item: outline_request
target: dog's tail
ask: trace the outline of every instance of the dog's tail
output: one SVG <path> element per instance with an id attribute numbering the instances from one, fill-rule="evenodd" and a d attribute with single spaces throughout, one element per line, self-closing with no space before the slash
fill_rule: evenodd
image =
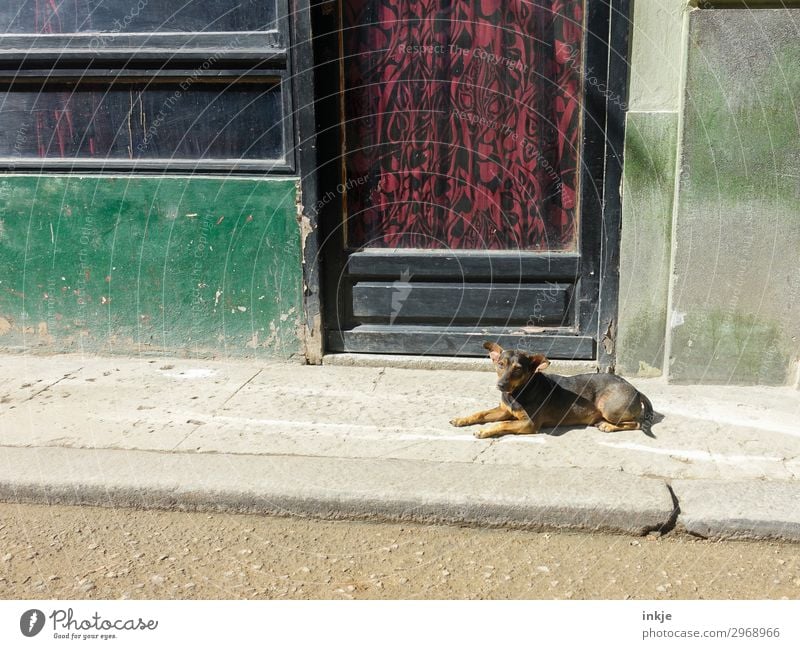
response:
<path id="1" fill-rule="evenodd" d="M 652 432 L 651 428 L 654 417 L 654 410 L 651 402 L 643 393 L 639 392 L 639 397 L 643 406 L 643 410 L 641 422 L 641 429 L 648 437 L 655 438 L 655 436 Z"/>

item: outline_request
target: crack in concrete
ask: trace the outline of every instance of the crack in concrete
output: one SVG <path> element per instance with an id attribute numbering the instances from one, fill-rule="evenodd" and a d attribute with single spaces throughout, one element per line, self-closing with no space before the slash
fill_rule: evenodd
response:
<path id="1" fill-rule="evenodd" d="M 485 446 L 472 458 L 471 462 L 474 463 L 478 461 L 478 458 L 495 445 L 498 440 L 492 439 L 489 444 Z"/>
<path id="2" fill-rule="evenodd" d="M 198 429 L 206 424 L 206 422 L 200 422 L 185 435 L 176 445 L 172 447 L 171 451 L 175 451 L 195 433 Z"/>
<path id="3" fill-rule="evenodd" d="M 680 503 L 676 494 L 669 482 L 664 483 L 668 491 L 672 500 L 673 506 L 673 510 L 668 520 L 660 526 L 647 531 L 646 533 L 655 532 L 662 536 L 669 534 L 676 529 L 679 516 L 681 512 Z"/>
<path id="4" fill-rule="evenodd" d="M 212 410 L 212 417 L 219 413 L 229 401 L 233 399 L 237 394 L 249 384 L 258 376 L 263 372 L 263 368 L 258 370 L 255 374 L 242 384 L 221 404 L 216 408 Z"/>
<path id="5" fill-rule="evenodd" d="M 260 369 L 242 384 L 226 399 L 220 405 L 213 409 L 212 408 L 210 419 L 216 417 L 226 404 L 235 397 L 238 393 L 255 379 L 264 369 Z M 196 426 L 189 431 L 177 444 L 172 447 L 172 451 L 176 450 L 190 438 L 198 429 L 207 424 L 207 422 L 199 422 Z"/>
<path id="6" fill-rule="evenodd" d="M 24 403 L 30 401 L 34 399 L 38 396 L 47 391 L 58 384 L 65 379 L 70 378 L 82 371 L 85 368 L 81 367 L 76 370 L 67 373 L 52 383 L 46 386 L 32 395 L 22 401 Z"/>
<path id="7" fill-rule="evenodd" d="M 383 376 L 384 376 L 386 369 L 386 367 L 382 367 L 378 373 L 378 374 L 373 382 L 372 388 L 369 393 L 374 393 L 377 388 L 378 384 Z"/>

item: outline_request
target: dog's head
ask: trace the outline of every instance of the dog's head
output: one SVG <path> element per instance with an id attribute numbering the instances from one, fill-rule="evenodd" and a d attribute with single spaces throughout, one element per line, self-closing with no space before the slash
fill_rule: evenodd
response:
<path id="1" fill-rule="evenodd" d="M 497 343 L 487 342 L 482 346 L 489 351 L 489 356 L 493 363 L 498 376 L 497 387 L 502 392 L 512 392 L 524 385 L 538 372 L 549 366 L 550 362 L 543 354 L 530 354 L 516 350 L 503 350 Z"/>

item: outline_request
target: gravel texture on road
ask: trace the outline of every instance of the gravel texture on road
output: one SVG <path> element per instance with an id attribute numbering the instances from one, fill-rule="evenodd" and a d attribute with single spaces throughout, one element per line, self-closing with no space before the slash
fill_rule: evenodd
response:
<path id="1" fill-rule="evenodd" d="M 319 521 L 311 519 L 12 504 L 0 504 L 0 597 L 7 599 L 275 599 L 427 598 L 600 599 L 771 599 L 800 597 L 800 545 L 774 542 L 712 542 L 681 535 L 632 537 L 602 534 L 546 533 L 423 525 Z"/>

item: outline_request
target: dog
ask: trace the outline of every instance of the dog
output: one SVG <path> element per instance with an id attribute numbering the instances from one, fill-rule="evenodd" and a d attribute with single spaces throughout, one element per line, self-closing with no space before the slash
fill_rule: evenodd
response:
<path id="1" fill-rule="evenodd" d="M 650 424 L 653 418 L 653 407 L 649 399 L 623 378 L 607 373 L 585 374 L 570 376 L 549 375 L 542 372 L 551 363 L 541 354 L 529 354 L 521 351 L 505 350 L 495 343 L 485 342 L 485 346 L 498 374 L 497 386 L 501 393 L 501 402 L 498 407 L 461 418 L 452 419 L 450 423 L 457 427 L 498 422 L 494 425 L 479 429 L 474 435 L 479 438 L 487 438 L 510 434 L 536 434 L 542 428 L 573 425 L 593 425 L 605 432 L 640 429 L 650 436 Z"/>

